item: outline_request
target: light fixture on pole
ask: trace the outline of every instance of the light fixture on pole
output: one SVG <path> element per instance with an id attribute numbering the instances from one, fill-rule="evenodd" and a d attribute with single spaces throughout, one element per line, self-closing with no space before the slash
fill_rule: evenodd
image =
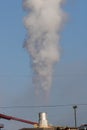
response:
<path id="1" fill-rule="evenodd" d="M 77 127 L 77 117 L 76 112 L 77 106 L 75 104 L 73 107 L 74 111 L 74 115 L 75 127 Z"/>

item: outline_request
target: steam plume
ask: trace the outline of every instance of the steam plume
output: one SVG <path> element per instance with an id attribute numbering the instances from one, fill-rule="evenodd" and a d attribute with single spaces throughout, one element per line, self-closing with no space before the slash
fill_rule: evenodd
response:
<path id="1" fill-rule="evenodd" d="M 54 64 L 59 61 L 60 57 L 60 44 L 59 46 L 60 32 L 61 28 L 64 22 L 65 17 L 65 13 L 63 11 L 61 7 L 61 4 L 66 0 L 23 0 L 23 4 L 24 8 L 28 13 L 28 14 L 24 19 L 25 26 L 27 30 L 27 35 L 25 43 L 25 47 L 26 47 L 29 53 L 32 60 L 32 64 L 34 75 L 34 81 L 36 88 L 40 90 L 40 89 L 46 92 L 47 92 L 50 90 L 52 82 L 52 76 Z"/>

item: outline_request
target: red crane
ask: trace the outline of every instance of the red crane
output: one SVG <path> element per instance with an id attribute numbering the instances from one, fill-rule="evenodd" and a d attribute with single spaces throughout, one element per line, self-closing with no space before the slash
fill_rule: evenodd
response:
<path id="1" fill-rule="evenodd" d="M 8 120 L 13 120 L 25 123 L 33 125 L 38 125 L 38 123 L 37 122 L 33 122 L 31 121 L 18 118 L 12 116 L 8 116 L 3 114 L 0 114 L 0 118 Z"/>

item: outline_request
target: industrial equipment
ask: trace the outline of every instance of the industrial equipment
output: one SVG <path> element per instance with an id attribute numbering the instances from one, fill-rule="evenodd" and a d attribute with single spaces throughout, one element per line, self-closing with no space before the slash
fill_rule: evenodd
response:
<path id="1" fill-rule="evenodd" d="M 79 129 L 75 127 L 74 128 L 70 127 L 72 128 L 68 127 L 55 126 L 48 124 L 47 116 L 45 112 L 41 112 L 40 114 L 39 112 L 39 119 L 37 124 L 37 122 L 33 122 L 28 120 L 26 120 L 15 117 L 2 114 L 0 114 L 0 118 L 8 120 L 13 120 L 25 123 L 29 124 L 34 125 L 34 128 L 23 128 L 19 130 L 79 130 Z"/>
<path id="2" fill-rule="evenodd" d="M 3 114 L 0 114 L 0 118 L 8 120 L 13 120 L 25 123 L 33 125 L 38 125 L 38 123 L 37 122 L 33 122 L 31 121 L 18 118 L 12 116 L 8 116 Z"/>
<path id="3" fill-rule="evenodd" d="M 0 114 L 0 118 L 8 120 L 13 120 L 18 121 L 29 124 L 34 125 L 36 127 L 42 128 L 45 127 L 43 128 L 49 127 L 47 119 L 47 116 L 45 112 L 41 113 L 39 113 L 39 119 L 38 123 L 36 122 L 34 122 L 27 120 L 22 119 L 15 117 L 2 114 Z"/>

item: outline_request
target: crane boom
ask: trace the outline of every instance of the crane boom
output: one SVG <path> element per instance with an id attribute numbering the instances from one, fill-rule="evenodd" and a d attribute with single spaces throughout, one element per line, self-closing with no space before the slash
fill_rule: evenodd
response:
<path id="1" fill-rule="evenodd" d="M 34 125 L 38 125 L 38 123 L 37 122 L 33 122 L 31 121 L 18 118 L 12 116 L 8 116 L 3 114 L 0 114 L 0 118 L 8 120 L 13 120 L 18 121 L 29 124 Z"/>

